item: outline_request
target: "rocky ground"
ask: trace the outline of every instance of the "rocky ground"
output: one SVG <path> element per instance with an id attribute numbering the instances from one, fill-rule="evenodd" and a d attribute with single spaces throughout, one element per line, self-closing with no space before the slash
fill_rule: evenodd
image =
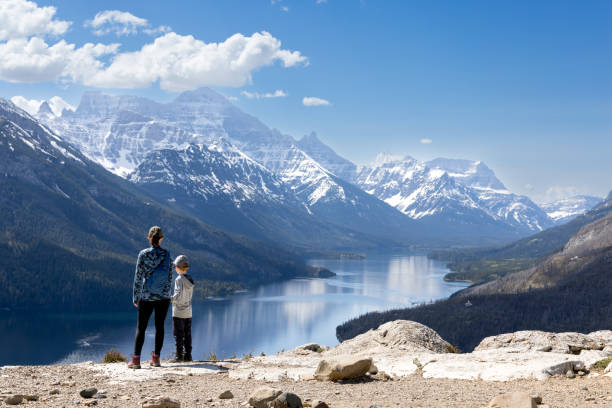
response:
<path id="1" fill-rule="evenodd" d="M 547 407 L 612 407 L 612 378 L 596 360 L 608 354 L 609 332 L 588 336 L 575 333 L 557 334 L 537 332 L 525 332 L 485 339 L 474 353 L 452 354 L 446 343 L 430 329 L 412 322 L 392 322 L 330 350 L 314 345 L 303 346 L 278 355 L 219 363 L 201 362 L 172 364 L 166 363 L 160 368 L 151 368 L 145 363 L 142 370 L 128 370 L 125 363 L 84 363 L 72 365 L 1 367 L 0 374 L 0 405 L 7 406 L 12 396 L 20 395 L 24 397 L 20 405 L 34 407 L 63 407 L 86 406 L 111 407 L 141 407 L 143 401 L 160 395 L 180 402 L 180 407 L 249 407 L 249 396 L 256 390 L 265 386 L 299 395 L 305 406 L 312 406 L 321 399 L 331 408 L 410 407 L 485 407 L 495 397 L 505 393 L 523 391 L 531 395 L 539 395 Z M 336 361 L 363 360 L 364 356 L 371 358 L 376 366 L 367 368 L 368 374 L 361 373 L 359 378 L 334 381 L 313 379 L 316 371 L 320 379 L 325 374 L 318 365 L 322 361 Z M 93 387 L 98 391 L 91 399 L 80 396 L 81 391 Z M 229 399 L 219 399 L 220 395 L 229 390 L 233 396 Z M 486 373 L 493 378 L 506 376 L 504 381 L 486 380 Z M 520 369 L 524 364 L 531 365 L 529 369 Z M 338 372 L 348 373 L 342 366 Z"/>

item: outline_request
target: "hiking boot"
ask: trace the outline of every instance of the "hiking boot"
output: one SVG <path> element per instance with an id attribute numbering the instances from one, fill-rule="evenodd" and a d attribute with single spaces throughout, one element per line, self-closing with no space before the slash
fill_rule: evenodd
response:
<path id="1" fill-rule="evenodd" d="M 183 356 L 183 361 L 185 362 L 189 362 L 193 361 L 191 353 L 185 353 L 184 358 Z"/>
<path id="2" fill-rule="evenodd" d="M 153 351 L 151 355 L 152 357 L 150 364 L 153 367 L 159 367 L 161 366 L 160 361 L 160 355 L 156 355 Z"/>
<path id="3" fill-rule="evenodd" d="M 140 361 L 140 356 L 133 355 L 131 356 L 131 360 L 128 364 L 128 368 L 133 369 L 139 369 L 141 368 Z"/>
<path id="4" fill-rule="evenodd" d="M 168 361 L 171 363 L 176 363 L 185 362 L 184 357 L 182 353 L 176 353 L 175 357 L 172 359 Z"/>

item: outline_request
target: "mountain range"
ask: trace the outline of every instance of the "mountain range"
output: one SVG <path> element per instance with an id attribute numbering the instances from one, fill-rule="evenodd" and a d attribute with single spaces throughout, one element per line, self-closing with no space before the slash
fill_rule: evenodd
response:
<path id="1" fill-rule="evenodd" d="M 134 263 L 139 250 L 147 246 L 146 233 L 152 223 L 163 225 L 166 237 L 164 244 L 173 254 L 188 253 L 202 278 L 200 296 L 225 293 L 263 283 L 299 276 L 320 275 L 323 271 L 306 266 L 302 258 L 282 248 L 223 232 L 171 207 L 134 184 L 107 171 L 14 104 L 0 98 L 0 209 L 3 215 L 0 221 L 0 286 L 3 292 L 0 308 L 42 308 L 56 306 L 75 309 L 128 307 L 133 277 Z"/>
<path id="2" fill-rule="evenodd" d="M 256 118 L 242 111 L 223 96 L 207 88 L 182 93 L 169 103 L 160 103 L 144 98 L 126 95 L 115 96 L 94 92 L 85 93 L 76 110 L 64 110 L 61 115 L 55 115 L 42 104 L 37 117 L 91 159 L 118 175 L 139 184 L 148 191 L 162 195 L 165 200 L 174 200 L 200 219 L 231 231 L 277 242 L 285 242 L 288 235 L 292 237 L 290 244 L 299 247 L 321 247 L 342 249 L 381 246 L 442 246 L 456 244 L 501 243 L 554 226 L 555 221 L 527 197 L 511 193 L 487 166 L 479 161 L 444 159 L 420 162 L 410 157 L 401 158 L 381 156 L 371 166 L 357 166 L 336 153 L 313 133 L 297 140 L 265 125 Z M 153 168 L 148 164 L 151 156 L 163 161 L 165 169 Z M 223 174 L 223 183 L 213 180 L 213 175 Z M 235 169 L 237 156 L 243 160 L 240 168 Z M 314 227 L 309 231 L 301 229 L 306 223 Z M 188 183 L 183 176 L 188 174 L 192 177 Z M 282 228 L 287 234 L 277 234 Z"/>

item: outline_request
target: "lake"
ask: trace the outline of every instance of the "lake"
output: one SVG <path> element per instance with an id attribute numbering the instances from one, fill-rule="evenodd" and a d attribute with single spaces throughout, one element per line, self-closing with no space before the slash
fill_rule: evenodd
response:
<path id="1" fill-rule="evenodd" d="M 203 359 L 214 353 L 219 358 L 265 353 L 269 354 L 294 347 L 311 341 L 330 346 L 336 345 L 335 327 L 345 321 L 370 311 L 407 307 L 447 297 L 467 284 L 444 282 L 442 278 L 448 272 L 443 262 L 430 260 L 420 255 L 370 255 L 364 260 L 312 260 L 309 264 L 327 267 L 338 275 L 329 279 L 298 279 L 267 285 L 228 298 L 195 303 L 193 310 L 193 359 Z M 91 360 L 99 361 L 110 347 L 118 349 L 128 357 L 132 352 L 136 315 L 135 310 L 123 313 L 41 314 L 4 312 L 0 313 L 0 365 L 65 363 Z M 166 322 L 166 335 L 162 357 L 170 356 L 174 350 L 170 316 Z M 143 359 L 148 360 L 153 347 L 154 327 L 151 319 L 143 352 Z M 197 282 L 197 270 L 194 276 Z"/>

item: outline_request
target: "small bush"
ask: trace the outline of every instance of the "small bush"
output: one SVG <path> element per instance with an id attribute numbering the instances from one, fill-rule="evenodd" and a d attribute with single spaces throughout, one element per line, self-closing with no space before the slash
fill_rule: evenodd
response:
<path id="1" fill-rule="evenodd" d="M 608 357 L 604 359 L 597 362 L 594 366 L 595 368 L 604 370 L 609 365 L 612 360 L 612 357 Z"/>
<path id="2" fill-rule="evenodd" d="M 217 361 L 217 356 L 215 352 L 214 353 L 214 349 L 213 351 L 209 352 L 206 357 L 206 360 L 213 361 Z"/>
<path id="3" fill-rule="evenodd" d="M 253 351 L 252 351 L 247 354 L 243 354 L 243 359 L 247 361 L 251 360 L 253 357 Z"/>
<path id="4" fill-rule="evenodd" d="M 106 353 L 102 361 L 104 363 L 110 363 L 127 362 L 127 358 L 121 354 L 118 350 L 112 349 L 107 352 Z"/>

